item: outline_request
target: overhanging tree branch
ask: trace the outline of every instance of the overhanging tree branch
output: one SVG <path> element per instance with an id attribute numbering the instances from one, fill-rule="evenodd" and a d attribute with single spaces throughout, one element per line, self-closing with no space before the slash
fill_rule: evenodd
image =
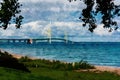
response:
<path id="1" fill-rule="evenodd" d="M 86 26 L 87 23 L 89 26 L 89 31 L 93 32 L 96 27 L 97 27 L 96 22 L 95 16 L 97 16 L 97 14 L 101 14 L 102 16 L 102 18 L 101 23 L 105 25 L 102 27 L 107 28 L 109 28 L 109 32 L 111 32 L 113 29 L 116 30 L 118 29 L 117 21 L 116 21 L 113 19 L 117 16 L 120 16 L 120 5 L 115 5 L 113 0 L 83 0 L 83 1 L 86 5 L 87 7 L 86 8 L 82 10 L 82 15 L 79 19 L 83 21 L 84 22 L 83 26 Z M 69 0 L 70 2 L 75 1 L 77 0 Z M 96 6 L 94 10 L 93 7 L 95 5 L 96 3 Z"/>
<path id="2" fill-rule="evenodd" d="M 20 28 L 21 26 L 21 24 L 23 17 L 22 15 L 19 15 L 21 11 L 21 10 L 18 9 L 22 6 L 18 1 L 19 0 L 3 0 L 0 4 L 1 4 L 0 13 L 0 27 L 4 29 L 5 29 L 9 26 L 7 25 L 11 23 L 11 20 L 15 20 L 14 21 L 16 25 L 16 28 Z"/>

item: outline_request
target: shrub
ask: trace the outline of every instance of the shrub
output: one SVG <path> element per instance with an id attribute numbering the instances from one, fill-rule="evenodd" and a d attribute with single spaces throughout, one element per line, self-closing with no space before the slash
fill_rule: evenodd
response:
<path id="1" fill-rule="evenodd" d="M 24 56 L 20 58 L 19 61 L 20 62 L 27 62 L 32 60 L 28 57 L 26 56 L 25 56 Z"/>
<path id="2" fill-rule="evenodd" d="M 93 69 L 94 67 L 95 66 L 91 65 L 86 61 L 81 60 L 80 62 L 75 62 L 74 69 Z"/>

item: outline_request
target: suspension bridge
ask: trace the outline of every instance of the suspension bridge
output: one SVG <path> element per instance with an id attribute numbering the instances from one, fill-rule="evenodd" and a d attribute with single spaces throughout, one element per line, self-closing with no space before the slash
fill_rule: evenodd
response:
<path id="1" fill-rule="evenodd" d="M 53 42 L 61 42 L 68 43 L 72 43 L 72 41 L 64 39 L 65 38 L 43 38 L 37 39 L 39 38 L 34 39 L 30 39 L 26 38 L 27 39 L 0 39 L 0 42 L 4 42 L 13 43 L 19 43 L 17 42 L 21 43 L 19 42 L 32 43 L 43 42 L 47 42 L 51 44 Z"/>
<path id="2" fill-rule="evenodd" d="M 68 40 L 68 37 L 67 32 L 64 31 L 64 37 L 63 38 L 59 37 L 52 37 L 52 31 L 50 27 L 49 27 L 46 32 L 47 36 L 46 38 L 31 38 L 17 39 L 8 39 L 10 38 L 6 39 L 8 38 L 2 39 L 0 39 L 0 42 L 4 42 L 13 43 L 19 42 L 20 44 L 20 42 L 31 43 L 44 42 L 49 42 L 51 44 L 53 42 L 62 42 L 69 43 L 73 43 L 73 41 Z"/>

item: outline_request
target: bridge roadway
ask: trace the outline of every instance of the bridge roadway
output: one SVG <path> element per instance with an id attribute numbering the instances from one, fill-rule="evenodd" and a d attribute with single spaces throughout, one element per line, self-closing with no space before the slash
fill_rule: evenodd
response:
<path id="1" fill-rule="evenodd" d="M 56 41 L 67 42 L 72 42 L 72 41 L 64 39 L 65 38 L 44 38 L 38 39 L 39 38 L 35 39 L 31 39 L 33 42 L 37 42 L 40 41 L 38 42 L 42 41 L 40 42 L 44 41 L 47 42 L 45 41 L 49 42 L 51 39 L 51 42 L 55 41 L 58 42 Z M 0 43 L 1 41 L 14 42 L 28 42 L 28 40 L 31 40 L 28 38 L 24 39 L 0 39 Z"/>

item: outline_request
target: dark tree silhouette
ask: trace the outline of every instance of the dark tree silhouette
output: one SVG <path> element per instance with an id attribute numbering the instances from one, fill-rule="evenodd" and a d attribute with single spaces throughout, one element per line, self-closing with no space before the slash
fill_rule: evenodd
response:
<path id="1" fill-rule="evenodd" d="M 120 9 L 120 5 L 116 5 L 114 4 L 114 0 L 83 0 L 83 1 L 86 5 L 87 7 L 86 8 L 82 10 L 82 16 L 81 16 L 78 18 L 84 22 L 83 26 L 86 26 L 87 23 L 89 26 L 89 31 L 93 32 L 96 27 L 97 27 L 96 22 L 97 22 L 95 18 L 96 15 L 100 13 L 102 16 L 102 18 L 101 23 L 105 25 L 102 27 L 107 28 L 109 28 L 109 32 L 110 32 L 114 29 L 115 30 L 119 29 L 118 28 L 117 22 L 113 20 L 116 16 L 120 16 L 120 11 L 119 13 Z M 69 0 L 69 2 L 75 1 L 77 0 Z M 96 3 L 96 6 L 94 10 L 93 7 L 95 5 Z"/>
<path id="2" fill-rule="evenodd" d="M 26 72 L 30 72 L 24 64 L 19 62 L 20 61 L 12 56 L 12 55 L 5 51 L 0 50 L 0 67 L 4 67 L 11 68 L 24 71 Z"/>
<path id="3" fill-rule="evenodd" d="M 19 0 L 2 0 L 0 4 L 0 28 L 6 29 L 8 27 L 8 23 L 9 25 L 12 21 L 12 19 L 14 23 L 15 21 L 16 26 L 14 27 L 19 28 L 21 27 L 21 23 L 23 18 L 23 16 L 18 14 L 22 11 L 19 9 L 22 5 L 17 1 Z"/>

